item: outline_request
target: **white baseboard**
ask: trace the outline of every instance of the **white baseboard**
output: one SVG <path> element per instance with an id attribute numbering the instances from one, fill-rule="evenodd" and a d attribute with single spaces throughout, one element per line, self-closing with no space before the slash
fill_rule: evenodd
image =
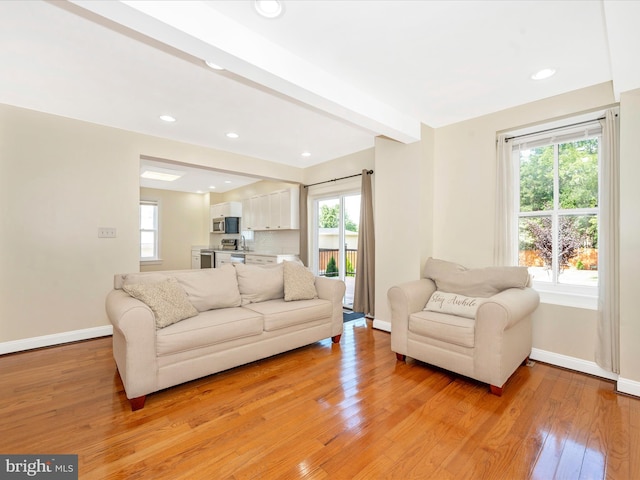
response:
<path id="1" fill-rule="evenodd" d="M 373 323 L 373 328 L 374 328 L 388 332 L 391 332 L 391 323 L 387 321 L 379 320 L 374 318 Z"/>
<path id="2" fill-rule="evenodd" d="M 48 335 L 0 343 L 0 355 L 56 345 L 106 336 L 112 335 L 114 328 L 110 325 L 103 326 Z"/>
<path id="3" fill-rule="evenodd" d="M 623 378 L 619 378 L 617 384 L 617 389 L 619 392 L 635 396 L 640 397 L 640 382 L 627 379 Z"/>
<path id="4" fill-rule="evenodd" d="M 532 360 L 536 360 L 565 368 L 588 374 L 616 381 L 618 380 L 618 375 L 603 369 L 594 362 L 543 350 L 533 348 L 530 357 Z"/>

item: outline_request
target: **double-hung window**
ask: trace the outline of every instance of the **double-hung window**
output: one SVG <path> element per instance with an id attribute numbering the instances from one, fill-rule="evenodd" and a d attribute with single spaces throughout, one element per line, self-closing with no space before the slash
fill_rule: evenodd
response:
<path id="1" fill-rule="evenodd" d="M 159 250 L 159 237 L 158 214 L 158 201 L 153 201 L 141 200 L 139 207 L 140 231 L 140 261 L 157 261 L 160 259 Z"/>
<path id="2" fill-rule="evenodd" d="M 568 294 L 596 298 L 598 283 L 598 251 L 600 154 L 601 146 L 601 127 L 598 121 L 591 123 L 512 138 L 512 158 L 515 174 L 515 194 L 518 240 L 518 264 L 528 267 L 536 288 L 559 294 Z"/>

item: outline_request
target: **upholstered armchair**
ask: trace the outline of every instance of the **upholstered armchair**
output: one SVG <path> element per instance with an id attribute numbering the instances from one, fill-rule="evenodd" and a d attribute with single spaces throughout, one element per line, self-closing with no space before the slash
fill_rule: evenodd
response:
<path id="1" fill-rule="evenodd" d="M 391 347 L 400 361 L 404 361 L 406 356 L 474 379 L 490 385 L 491 392 L 500 396 L 504 385 L 517 368 L 527 360 L 532 348 L 532 330 L 531 315 L 539 303 L 539 296 L 530 286 L 530 280 L 526 267 L 491 267 L 480 269 L 468 269 L 454 263 L 429 258 L 425 266 L 422 279 L 400 284 L 389 289 L 388 294 L 391 310 Z"/>

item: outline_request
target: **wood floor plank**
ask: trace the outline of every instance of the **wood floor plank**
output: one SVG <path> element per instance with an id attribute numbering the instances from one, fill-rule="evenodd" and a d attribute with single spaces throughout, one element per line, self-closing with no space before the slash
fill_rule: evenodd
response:
<path id="1" fill-rule="evenodd" d="M 519 368 L 509 381 L 501 398 L 490 394 L 486 385 L 416 361 L 399 362 L 391 351 L 389 334 L 372 329 L 369 321 L 346 322 L 342 341 L 337 346 L 328 340 L 149 395 L 145 408 L 132 413 L 113 360 L 110 337 L 0 357 L 0 451 L 4 453 L 77 453 L 82 480 L 180 479 L 332 479 L 503 479 L 508 480 L 602 478 L 624 480 L 640 478 L 640 399 L 616 394 L 611 382 L 542 364 Z"/>

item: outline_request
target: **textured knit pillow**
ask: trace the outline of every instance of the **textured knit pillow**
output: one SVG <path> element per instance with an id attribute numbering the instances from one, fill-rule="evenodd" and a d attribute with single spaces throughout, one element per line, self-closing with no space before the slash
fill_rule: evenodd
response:
<path id="1" fill-rule="evenodd" d="M 169 278 L 161 282 L 151 284 L 143 283 L 137 284 L 123 285 L 123 289 L 130 295 L 148 305 L 154 313 L 157 329 L 163 328 L 185 319 L 198 315 L 198 312 L 189 301 L 185 291 L 177 282 L 175 278 Z"/>
<path id="2" fill-rule="evenodd" d="M 303 264 L 296 262 L 284 261 L 284 301 L 304 300 L 317 298 L 318 296 L 315 286 L 315 279 L 314 274 L 307 269 Z"/>
<path id="3" fill-rule="evenodd" d="M 452 293 L 440 291 L 436 291 L 432 295 L 423 310 L 455 315 L 458 316 L 474 319 L 476 314 L 477 308 L 487 299 L 481 298 L 474 298 Z"/>

